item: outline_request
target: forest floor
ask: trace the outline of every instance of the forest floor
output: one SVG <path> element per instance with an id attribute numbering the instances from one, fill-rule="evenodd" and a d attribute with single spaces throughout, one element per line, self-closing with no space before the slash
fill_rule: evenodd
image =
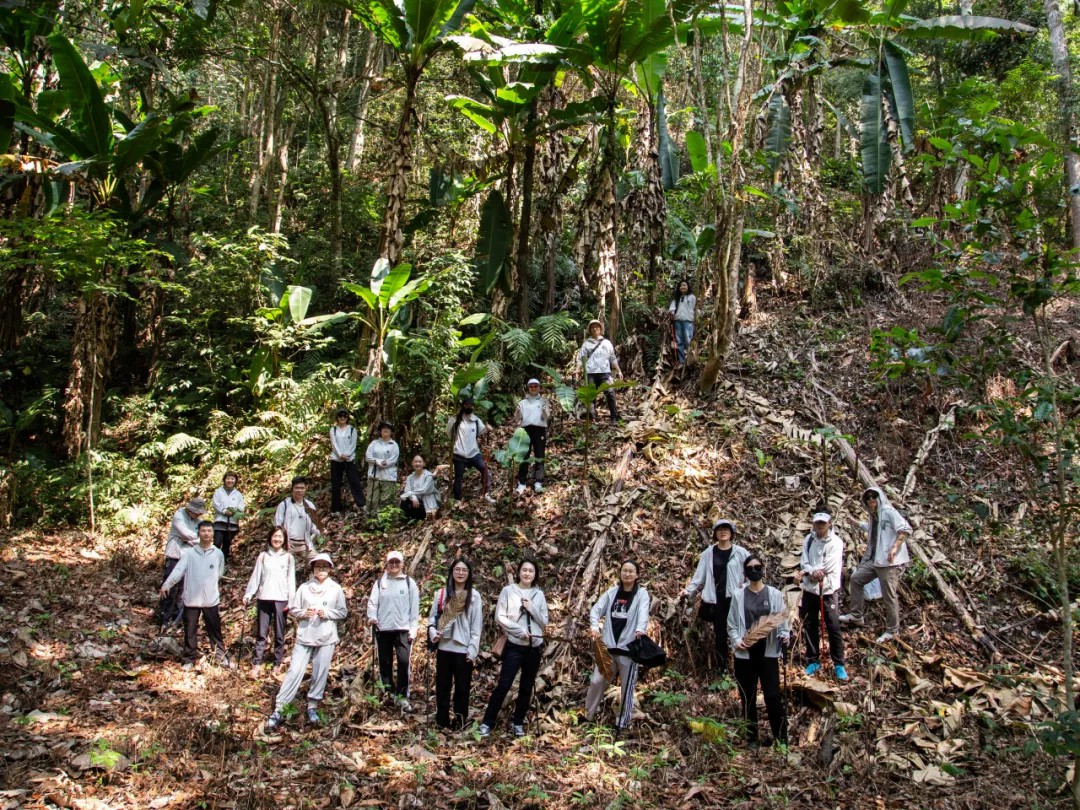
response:
<path id="1" fill-rule="evenodd" d="M 552 426 L 546 491 L 510 501 L 505 469 L 494 474 L 499 505 L 483 504 L 470 477 L 471 499 L 432 522 L 387 533 L 365 529 L 355 516 L 331 524 L 326 542 L 351 605 L 318 729 L 295 717 L 273 738 L 261 733 L 278 681 L 249 679 L 252 615 L 240 600 L 270 518 L 262 513 L 243 530 L 222 592 L 223 625 L 236 670 L 204 663 L 188 672 L 156 642 L 153 620 L 165 530 L 152 537 L 88 538 L 83 532 L 13 533 L 0 545 L 0 738 L 3 742 L 0 808 L 583 807 L 844 807 L 909 808 L 1065 807 L 1065 763 L 1032 747 L 1037 722 L 1049 718 L 1062 688 L 1059 626 L 1031 588 L 1048 555 L 1031 540 L 1006 531 L 1024 510 L 1006 458 L 974 451 L 947 432 L 918 472 L 916 492 L 900 508 L 919 519 L 917 538 L 982 626 L 992 631 L 1002 658 L 991 665 L 935 588 L 924 565 L 912 565 L 902 586 L 903 634 L 895 644 L 875 645 L 883 617 L 876 606 L 865 629 L 846 634 L 850 683 L 804 675 L 801 643 L 786 671 L 791 747 L 748 749 L 741 743 L 734 683 L 710 677 L 711 630 L 678 609 L 675 599 L 692 572 L 708 526 L 721 515 L 737 519 L 744 543 L 769 555 L 771 584 L 788 587 L 811 513 L 825 499 L 848 546 L 848 566 L 861 551 L 859 486 L 835 453 L 825 461 L 807 433 L 827 419 L 848 434 L 878 479 L 899 491 L 924 436 L 947 406 L 934 392 L 877 388 L 867 380 L 868 330 L 892 320 L 927 318 L 909 305 L 864 323 L 793 307 L 782 317 L 761 319 L 740 337 L 740 357 L 713 398 L 700 399 L 693 381 L 620 393 L 628 423 L 598 426 L 592 440 L 589 494 L 582 492 L 583 426 L 564 419 Z M 537 701 L 523 740 L 509 737 L 507 708 L 490 740 L 471 732 L 441 734 L 426 717 L 429 658 L 420 641 L 414 649 L 412 713 L 404 714 L 377 696 L 365 681 L 371 649 L 364 622 L 367 593 L 389 548 L 402 548 L 422 589 L 422 615 L 457 551 L 471 558 L 488 609 L 506 580 L 504 566 L 527 548 L 537 556 L 553 616 Z M 651 632 L 672 656 L 668 669 L 643 677 L 634 727 L 619 739 L 581 716 L 591 656 L 575 601 L 594 599 L 597 581 L 580 594 L 582 555 L 606 528 L 599 585 L 612 583 L 621 557 L 638 557 L 654 604 Z M 472 687 L 472 719 L 479 720 L 499 665 L 484 651 Z M 637 447 L 620 493 L 607 491 L 628 442 Z M 972 515 L 977 501 L 1006 529 L 992 538 Z M 490 610 L 485 610 L 484 650 L 494 641 Z M 615 688 L 600 720 L 612 720 Z M 271 503 L 272 493 L 247 493 L 253 501 Z M 315 486 L 317 503 L 327 506 L 326 487 Z"/>

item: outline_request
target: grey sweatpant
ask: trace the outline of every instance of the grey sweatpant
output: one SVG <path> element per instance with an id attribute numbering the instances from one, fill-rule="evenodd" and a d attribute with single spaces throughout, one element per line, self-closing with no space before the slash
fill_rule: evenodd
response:
<path id="1" fill-rule="evenodd" d="M 618 671 L 618 676 L 622 685 L 621 708 L 616 723 L 616 727 L 622 729 L 629 727 L 633 713 L 634 691 L 637 681 L 638 665 L 631 658 L 621 655 L 612 655 L 612 660 Z M 601 675 L 598 669 L 594 667 L 594 671 L 591 678 L 586 697 L 586 717 L 591 721 L 597 712 L 609 682 Z"/>
<path id="2" fill-rule="evenodd" d="M 899 584 L 903 576 L 904 565 L 877 567 L 867 562 L 862 562 L 851 576 L 849 585 L 850 611 L 857 619 L 864 619 L 864 587 L 877 578 L 881 582 L 882 598 L 886 616 L 886 631 L 895 635 L 900 631 L 899 592 Z"/>
<path id="3" fill-rule="evenodd" d="M 290 667 L 279 690 L 276 701 L 275 710 L 279 711 L 287 704 L 292 702 L 298 691 L 309 662 L 313 667 L 307 695 L 308 706 L 314 708 L 322 700 L 325 690 L 329 669 L 334 653 L 336 645 L 332 644 L 317 647 L 296 643 L 293 649 Z"/>

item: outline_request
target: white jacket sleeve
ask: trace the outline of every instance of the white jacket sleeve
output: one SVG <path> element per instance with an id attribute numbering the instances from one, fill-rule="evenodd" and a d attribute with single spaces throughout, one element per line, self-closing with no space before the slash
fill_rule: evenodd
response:
<path id="1" fill-rule="evenodd" d="M 392 449 L 389 456 L 386 460 L 385 467 L 396 467 L 398 463 L 400 455 L 400 448 L 396 441 L 391 441 Z"/>
<path id="2" fill-rule="evenodd" d="M 727 619 L 727 630 L 731 649 L 734 650 L 742 639 L 743 635 L 740 631 L 740 623 L 738 619 L 739 612 L 743 610 L 742 595 L 741 591 L 732 596 Z"/>
<path id="3" fill-rule="evenodd" d="M 382 575 L 372 585 L 367 604 L 367 617 L 369 621 L 377 621 L 378 617 L 379 599 L 379 586 Z"/>
<path id="4" fill-rule="evenodd" d="M 295 557 L 289 553 L 287 565 L 288 569 L 287 576 L 287 583 L 289 600 L 290 604 L 297 590 L 295 564 Z"/>
<path id="5" fill-rule="evenodd" d="M 375 464 L 376 460 L 373 452 L 374 446 L 374 440 L 368 444 L 365 454 L 365 459 L 369 466 Z"/>
<path id="6" fill-rule="evenodd" d="M 337 621 L 344 620 L 348 614 L 346 601 L 343 589 L 339 586 L 336 590 L 333 599 L 326 609 L 327 619 Z"/>
<path id="7" fill-rule="evenodd" d="M 775 613 L 780 612 L 786 612 L 783 594 L 777 589 L 773 589 L 771 595 L 771 611 Z M 776 630 L 778 638 L 783 639 L 790 639 L 790 621 L 786 618 Z"/>
<path id="8" fill-rule="evenodd" d="M 285 499 L 279 505 L 275 513 L 274 525 L 278 527 L 284 527 L 285 523 L 286 511 L 287 506 Z"/>
<path id="9" fill-rule="evenodd" d="M 708 554 L 708 550 L 700 555 L 694 574 L 685 589 L 685 593 L 689 596 L 693 596 L 704 587 L 707 575 L 707 567 L 708 563 L 706 559 Z"/>
<path id="10" fill-rule="evenodd" d="M 534 634 L 541 635 L 549 622 L 549 611 L 544 592 L 538 589 L 536 595 L 531 601 L 531 608 L 527 611 L 538 626 L 534 628 Z"/>
<path id="11" fill-rule="evenodd" d="M 171 526 L 172 530 L 183 539 L 187 545 L 195 545 L 198 541 L 198 532 L 191 529 L 181 515 L 178 513 L 174 515 Z"/>
<path id="12" fill-rule="evenodd" d="M 641 589 L 640 594 L 643 599 L 642 609 L 640 610 L 637 625 L 635 629 L 636 633 L 645 633 L 647 632 L 651 602 L 651 597 L 646 589 Z"/>
<path id="13" fill-rule="evenodd" d="M 809 535 L 804 537 L 800 555 L 800 570 L 805 573 L 812 573 L 814 569 L 811 566 L 809 554 L 809 550 L 813 542 L 813 538 Z"/>
<path id="14" fill-rule="evenodd" d="M 599 631 L 599 624 L 600 618 L 607 612 L 612 596 L 612 590 L 605 591 L 593 606 L 590 611 L 589 621 L 591 630 L 595 631 Z"/>
<path id="15" fill-rule="evenodd" d="M 224 513 L 228 506 L 223 489 L 221 488 L 215 490 L 212 500 L 212 505 L 214 513 Z"/>
<path id="16" fill-rule="evenodd" d="M 162 585 L 163 589 L 170 589 L 178 583 L 184 577 L 191 553 L 186 551 L 182 553 L 178 563 Z"/>
<path id="17" fill-rule="evenodd" d="M 259 554 L 254 568 L 249 580 L 244 596 L 244 601 L 247 602 L 254 599 L 260 588 L 263 575 L 263 568 L 264 552 Z"/>
<path id="18" fill-rule="evenodd" d="M 438 608 L 441 595 L 445 588 L 440 588 L 435 592 L 429 613 L 427 625 L 427 632 L 429 641 L 433 641 L 434 637 L 437 632 Z"/>
<path id="19" fill-rule="evenodd" d="M 289 602 L 288 609 L 290 616 L 299 621 L 305 609 L 305 602 L 304 595 L 305 591 L 303 587 L 299 587 L 294 592 Z"/>
<path id="20" fill-rule="evenodd" d="M 415 638 L 418 630 L 420 610 L 419 607 L 419 585 L 410 577 L 406 582 L 411 584 L 410 595 L 410 604 L 408 622 L 409 624 L 410 638 Z"/>
<path id="21" fill-rule="evenodd" d="M 517 639 L 524 640 L 525 636 L 520 627 L 516 617 L 510 615 L 509 606 L 511 587 L 505 586 L 498 597 L 496 609 L 496 620 L 501 630 L 509 637 Z"/>
<path id="22" fill-rule="evenodd" d="M 469 619 L 470 628 L 470 638 L 467 656 L 470 661 L 475 661 L 478 656 L 483 624 L 483 619 L 482 600 L 479 594 L 474 590 Z"/>

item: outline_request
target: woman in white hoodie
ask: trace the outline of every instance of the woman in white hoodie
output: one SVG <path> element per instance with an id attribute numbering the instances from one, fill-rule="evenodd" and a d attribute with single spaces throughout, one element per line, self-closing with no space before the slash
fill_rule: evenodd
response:
<path id="1" fill-rule="evenodd" d="M 239 521 L 245 510 L 246 506 L 244 498 L 237 488 L 238 476 L 234 471 L 227 471 L 223 477 L 222 486 L 215 490 L 212 499 L 214 515 L 214 545 L 221 550 L 226 564 L 229 560 L 231 545 L 239 529 Z"/>
<path id="2" fill-rule="evenodd" d="M 285 530 L 280 527 L 272 527 L 267 542 L 268 548 L 259 555 L 247 586 L 243 601 L 246 607 L 255 598 L 257 607 L 257 628 L 255 649 L 250 677 L 257 678 L 266 648 L 270 624 L 274 623 L 274 662 L 278 675 L 284 672 L 283 662 L 288 604 L 296 590 L 295 558 L 287 551 Z"/>
<path id="3" fill-rule="evenodd" d="M 735 543 L 737 528 L 732 520 L 722 519 L 713 524 L 713 544 L 702 553 L 693 577 L 683 592 L 683 597 L 692 598 L 699 590 L 702 594 L 699 615 L 701 619 L 712 623 L 717 657 L 717 674 L 722 677 L 727 674 L 729 661 L 729 648 L 727 634 L 727 618 L 732 596 L 744 584 L 743 563 L 749 554 L 748 550 Z"/>
<path id="4" fill-rule="evenodd" d="M 277 695 L 274 711 L 265 725 L 265 731 L 270 734 L 285 722 L 281 710 L 294 699 L 310 661 L 312 669 L 307 696 L 307 717 L 309 725 L 316 726 L 321 722 L 316 708 L 323 698 L 334 651 L 339 640 L 337 623 L 347 617 L 347 607 L 344 592 L 338 583 L 328 577 L 334 565 L 331 558 L 326 552 L 313 555 L 309 563 L 312 578 L 296 589 L 289 604 L 289 614 L 299 622 L 290 667 Z"/>
<path id="5" fill-rule="evenodd" d="M 504 649 L 502 665 L 498 682 L 491 696 L 479 731 L 482 737 L 489 736 L 505 699 L 519 671 L 521 679 L 512 722 L 512 730 L 515 737 L 524 736 L 524 725 L 541 661 L 544 633 L 549 617 L 548 609 L 544 592 L 537 586 L 538 572 L 537 562 L 525 558 L 518 567 L 518 582 L 505 586 L 500 594 L 496 609 L 496 619 L 507 640 Z"/>
<path id="6" fill-rule="evenodd" d="M 533 378 L 527 382 L 527 396 L 518 403 L 518 416 L 520 423 L 530 437 L 529 457 L 536 459 L 533 464 L 534 476 L 534 490 L 538 493 L 543 491 L 544 469 L 544 461 L 546 449 L 546 436 L 550 411 L 550 403 L 541 396 L 539 379 Z M 525 493 L 530 465 L 527 461 L 519 464 L 516 494 Z"/>
<path id="7" fill-rule="evenodd" d="M 627 560 L 621 565 L 619 582 L 607 590 L 593 606 L 590 612 L 590 631 L 593 638 L 599 638 L 607 647 L 622 683 L 622 706 L 616 721 L 616 729 L 626 729 L 630 724 L 633 713 L 634 691 L 637 680 L 638 664 L 630 657 L 629 644 L 646 633 L 650 607 L 650 597 L 647 589 L 638 584 L 638 564 L 632 560 Z M 609 682 L 603 676 L 598 667 L 594 667 L 586 697 L 586 716 L 590 721 L 595 717 Z M 605 622 L 600 626 L 601 618 Z"/>
<path id="8" fill-rule="evenodd" d="M 367 498 L 366 512 L 370 517 L 377 518 L 383 507 L 391 503 L 397 488 L 397 465 L 400 453 L 398 444 L 392 438 L 393 428 L 389 422 L 383 421 L 378 426 L 378 437 L 368 444 L 365 455 L 368 466 Z"/>
<path id="9" fill-rule="evenodd" d="M 463 729 L 467 722 L 473 670 L 478 654 L 483 621 L 481 597 L 472 587 L 473 577 L 471 562 L 462 557 L 452 563 L 445 586 L 436 593 L 429 616 L 427 629 L 429 642 L 436 646 L 436 726 L 447 729 Z M 451 720 L 451 692 L 453 696 L 453 717 Z"/>
<path id="10" fill-rule="evenodd" d="M 349 412 L 343 407 L 336 412 L 335 425 L 330 428 L 331 453 L 330 458 L 331 484 L 331 512 L 340 514 L 344 509 L 341 494 L 343 481 L 347 480 L 356 507 L 362 509 L 366 503 L 364 490 L 356 460 L 357 431 L 349 422 Z"/>
<path id="11" fill-rule="evenodd" d="M 400 497 L 401 508 L 408 520 L 422 520 L 429 516 L 435 516 L 440 505 L 440 501 L 435 479 L 432 473 L 426 469 L 425 459 L 418 454 L 412 458 L 412 473 L 406 477 Z"/>

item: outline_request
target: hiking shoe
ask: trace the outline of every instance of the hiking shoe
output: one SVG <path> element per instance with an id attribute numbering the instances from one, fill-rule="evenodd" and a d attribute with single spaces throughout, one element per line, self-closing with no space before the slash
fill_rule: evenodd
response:
<path id="1" fill-rule="evenodd" d="M 497 500 L 489 494 L 484 494 L 484 498 L 488 503 L 492 504 L 496 504 Z"/>
<path id="2" fill-rule="evenodd" d="M 841 681 L 846 681 L 850 679 L 847 673 L 844 665 L 835 665 L 834 670 L 836 678 Z"/>
<path id="3" fill-rule="evenodd" d="M 807 676 L 812 676 L 816 674 L 821 668 L 821 663 L 816 662 L 808 664 L 804 671 Z"/>
<path id="4" fill-rule="evenodd" d="M 284 718 L 278 711 L 274 711 L 268 719 L 264 727 L 265 733 L 271 733 L 277 730 L 284 722 Z"/>
<path id="5" fill-rule="evenodd" d="M 491 732 L 491 727 L 486 724 L 482 724 L 479 728 L 479 734 L 481 738 L 486 738 L 490 736 Z"/>
<path id="6" fill-rule="evenodd" d="M 876 639 L 875 643 L 879 644 L 883 644 L 892 640 L 895 638 L 895 634 L 889 632 L 885 632 Z"/>
<path id="7" fill-rule="evenodd" d="M 526 490 L 526 485 L 523 483 L 519 483 L 515 489 L 515 495 L 519 495 L 523 494 Z"/>
<path id="8" fill-rule="evenodd" d="M 512 729 L 513 737 L 520 738 L 525 736 L 525 730 L 523 724 L 513 724 Z"/>
<path id="9" fill-rule="evenodd" d="M 865 622 L 863 619 L 858 617 L 855 614 L 850 613 L 844 614 L 839 617 L 840 623 L 847 624 L 858 626 L 863 626 Z"/>
<path id="10" fill-rule="evenodd" d="M 317 726 L 321 723 L 316 709 L 310 706 L 307 710 L 307 718 L 309 725 Z"/>
<path id="11" fill-rule="evenodd" d="M 249 674 L 249 678 L 253 680 L 259 679 L 260 675 L 261 666 L 257 664 L 251 667 Z"/>
<path id="12" fill-rule="evenodd" d="M 403 712 L 409 712 L 412 708 L 410 702 L 403 696 L 396 696 L 395 701 L 399 707 Z"/>
<path id="13" fill-rule="evenodd" d="M 542 493 L 544 490 L 542 483 L 538 482 L 534 482 L 533 488 L 536 493 Z"/>

